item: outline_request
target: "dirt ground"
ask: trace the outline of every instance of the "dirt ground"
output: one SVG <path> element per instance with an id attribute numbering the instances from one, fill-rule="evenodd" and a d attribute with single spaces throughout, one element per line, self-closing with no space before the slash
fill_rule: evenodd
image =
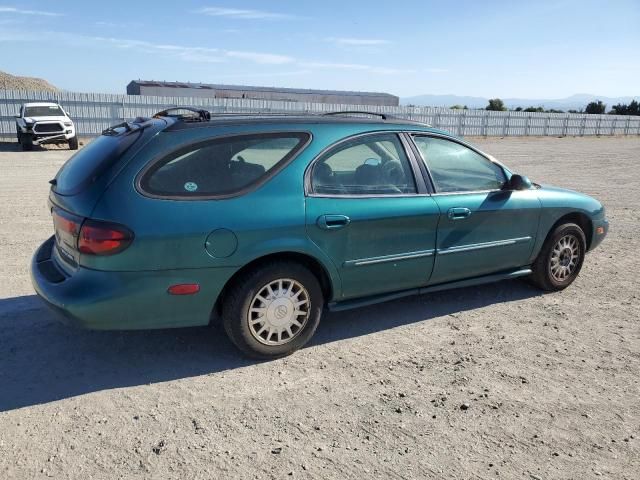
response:
<path id="1" fill-rule="evenodd" d="M 405 299 L 357 310 L 326 315 L 311 345 L 287 359 L 256 363 L 242 358 L 219 331 L 206 328 L 144 332 L 92 332 L 59 325 L 33 294 L 27 270 L 32 251 L 53 231 L 46 207 L 47 184 L 70 152 L 53 148 L 26 154 L 5 143 L 0 150 L 0 478 L 159 479 L 269 478 L 528 479 L 636 479 L 640 477 L 640 254 L 640 183 L 637 174 L 640 158 L 640 138 L 511 138 L 476 140 L 477 145 L 537 182 L 573 188 L 591 194 L 606 204 L 612 230 L 602 246 L 588 256 L 579 279 L 565 292 L 544 295 L 520 280 Z"/>

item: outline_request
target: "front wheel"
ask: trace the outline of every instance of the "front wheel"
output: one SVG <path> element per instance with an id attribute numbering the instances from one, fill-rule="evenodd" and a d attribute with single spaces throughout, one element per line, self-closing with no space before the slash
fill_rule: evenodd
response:
<path id="1" fill-rule="evenodd" d="M 578 275 L 581 269 L 586 251 L 586 240 L 584 232 L 577 224 L 567 223 L 556 227 L 546 240 L 532 268 L 531 280 L 537 286 L 546 291 L 557 291 L 568 287 Z"/>
<path id="2" fill-rule="evenodd" d="M 286 356 L 305 345 L 313 335 L 320 321 L 323 309 L 324 301 L 322 290 L 316 276 L 303 266 L 292 262 L 273 262 L 242 275 L 233 285 L 223 303 L 223 323 L 230 340 L 244 353 L 255 358 L 266 359 Z"/>
<path id="3" fill-rule="evenodd" d="M 33 150 L 33 137 L 29 134 L 22 134 L 21 137 L 21 142 L 22 150 L 25 151 L 29 151 Z"/>
<path id="4" fill-rule="evenodd" d="M 77 136 L 75 136 L 68 139 L 69 150 L 77 150 L 78 148 L 78 140 Z"/>

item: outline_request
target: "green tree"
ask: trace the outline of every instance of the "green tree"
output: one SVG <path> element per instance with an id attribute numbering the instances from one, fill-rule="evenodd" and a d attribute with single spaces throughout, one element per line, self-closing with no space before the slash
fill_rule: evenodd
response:
<path id="1" fill-rule="evenodd" d="M 490 99 L 488 104 L 485 110 L 492 111 L 506 111 L 507 109 L 504 105 L 503 101 L 498 98 L 494 98 L 496 99 Z"/>
<path id="2" fill-rule="evenodd" d="M 632 100 L 629 104 L 620 104 L 614 105 L 609 113 L 619 115 L 640 115 L 640 104 L 636 100 Z"/>
<path id="3" fill-rule="evenodd" d="M 598 100 L 594 102 L 591 102 L 587 105 L 585 109 L 585 113 L 590 114 L 604 114 L 606 109 L 606 104 L 599 100 Z"/>
<path id="4" fill-rule="evenodd" d="M 542 107 L 533 107 L 531 106 L 524 109 L 524 112 L 544 112 L 544 108 Z"/>

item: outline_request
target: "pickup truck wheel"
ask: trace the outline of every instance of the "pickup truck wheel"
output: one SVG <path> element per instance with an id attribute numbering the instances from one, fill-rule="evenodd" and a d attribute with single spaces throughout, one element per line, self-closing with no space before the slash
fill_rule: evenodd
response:
<path id="1" fill-rule="evenodd" d="M 584 260 L 586 249 L 586 239 L 583 231 L 577 224 L 567 223 L 559 226 L 549 235 L 532 267 L 533 272 L 530 278 L 533 284 L 546 291 L 558 291 L 566 288 L 573 282 L 580 272 Z"/>
<path id="2" fill-rule="evenodd" d="M 235 281 L 223 303 L 222 315 L 224 328 L 232 342 L 243 352 L 250 357 L 262 359 L 279 358 L 290 354 L 305 345 L 313 335 L 320 321 L 324 304 L 322 289 L 315 275 L 303 266 L 294 262 L 277 261 L 262 266 L 243 275 Z"/>
<path id="3" fill-rule="evenodd" d="M 78 141 L 77 134 L 76 136 L 69 138 L 68 143 L 70 151 L 71 150 L 77 150 L 78 148 Z"/>
<path id="4" fill-rule="evenodd" d="M 22 150 L 25 151 L 29 151 L 33 150 L 33 139 L 31 135 L 27 134 L 22 134 L 21 138 L 21 142 Z"/>

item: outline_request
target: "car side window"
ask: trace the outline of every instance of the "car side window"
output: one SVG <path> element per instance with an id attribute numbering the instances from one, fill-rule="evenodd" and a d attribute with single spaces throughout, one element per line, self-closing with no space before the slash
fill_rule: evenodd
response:
<path id="1" fill-rule="evenodd" d="M 236 136 L 217 139 L 181 149 L 153 165 L 143 176 L 140 183 L 143 190 L 154 195 L 173 197 L 211 197 L 233 195 L 261 181 L 284 166 L 302 147 L 309 138 L 309 134 L 296 132 L 291 133 L 257 134 Z"/>
<path id="2" fill-rule="evenodd" d="M 397 135 L 392 133 L 383 133 L 362 136 L 342 143 L 324 155 L 314 163 L 311 176 L 311 188 L 314 193 L 330 195 L 391 195 L 416 193 L 416 186 L 410 164 L 403 147 Z"/>
<path id="3" fill-rule="evenodd" d="M 502 168 L 488 159 L 463 145 L 446 139 L 424 136 L 414 136 L 414 141 L 429 169 L 437 192 L 454 192 L 475 191 L 496 190 L 501 188 L 506 180 L 505 174 Z"/>

